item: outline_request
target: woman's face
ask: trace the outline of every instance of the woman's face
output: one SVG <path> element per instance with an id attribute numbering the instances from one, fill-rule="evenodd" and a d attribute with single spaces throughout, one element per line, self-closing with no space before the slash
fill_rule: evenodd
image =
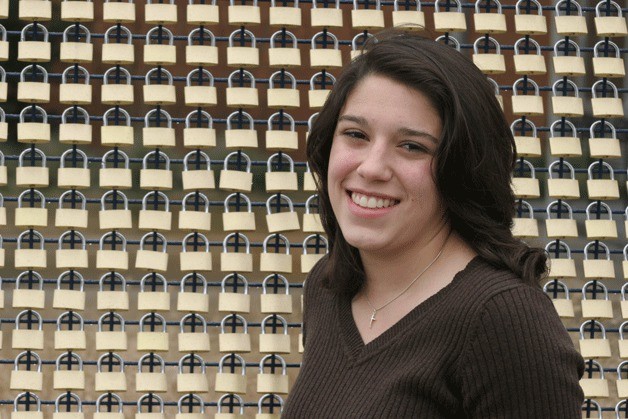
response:
<path id="1" fill-rule="evenodd" d="M 333 210 L 343 234 L 348 243 L 364 252 L 396 254 L 400 251 L 410 251 L 421 248 L 442 228 L 445 222 L 442 202 L 433 179 L 432 160 L 441 135 L 442 125 L 439 115 L 424 94 L 383 76 L 371 75 L 360 81 L 350 94 L 340 112 L 332 143 L 328 172 L 328 191 Z"/>

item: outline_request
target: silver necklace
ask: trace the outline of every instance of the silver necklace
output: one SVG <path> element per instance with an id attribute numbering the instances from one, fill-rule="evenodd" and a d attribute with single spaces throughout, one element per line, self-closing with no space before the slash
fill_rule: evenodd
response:
<path id="1" fill-rule="evenodd" d="M 400 293 L 384 304 L 377 308 L 373 306 L 365 292 L 364 295 L 367 303 L 372 311 L 370 319 L 369 328 L 370 330 L 374 321 L 376 321 L 376 316 L 377 312 L 383 309 L 395 301 L 411 288 L 414 283 L 437 261 L 443 252 L 446 243 L 447 243 L 449 236 L 448 236 L 442 246 L 439 252 L 429 264 L 409 283 Z"/>

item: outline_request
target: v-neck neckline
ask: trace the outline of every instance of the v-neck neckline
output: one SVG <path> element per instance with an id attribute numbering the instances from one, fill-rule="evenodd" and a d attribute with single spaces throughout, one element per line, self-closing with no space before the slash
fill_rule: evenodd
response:
<path id="1" fill-rule="evenodd" d="M 403 336 L 406 329 L 420 319 L 432 308 L 456 288 L 463 280 L 483 260 L 477 255 L 467 264 L 465 268 L 457 273 L 451 282 L 411 310 L 398 321 L 372 340 L 365 344 L 354 320 L 351 304 L 352 298 L 348 297 L 338 298 L 337 311 L 341 337 L 348 357 L 353 364 L 357 364 L 369 358 L 384 349 Z"/>

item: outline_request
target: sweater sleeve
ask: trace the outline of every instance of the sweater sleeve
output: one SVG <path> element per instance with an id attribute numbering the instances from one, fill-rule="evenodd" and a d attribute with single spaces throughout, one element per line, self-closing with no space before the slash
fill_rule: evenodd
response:
<path id="1" fill-rule="evenodd" d="M 550 301 L 540 290 L 521 284 L 521 285 L 498 293 L 487 302 L 472 331 L 459 367 L 462 372 L 462 390 L 463 407 L 467 416 L 473 418 L 579 418 L 584 396 L 579 384 L 584 368 L 582 357 L 578 353 Z"/>

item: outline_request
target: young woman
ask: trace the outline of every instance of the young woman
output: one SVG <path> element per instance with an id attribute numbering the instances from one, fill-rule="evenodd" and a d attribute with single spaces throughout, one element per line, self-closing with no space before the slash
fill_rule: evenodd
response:
<path id="1" fill-rule="evenodd" d="M 472 62 L 448 46 L 409 34 L 395 33 L 380 38 L 345 69 L 311 130 L 307 151 L 310 168 L 318 176 L 322 218 L 330 243 L 330 253 L 311 271 L 305 286 L 304 340 L 305 350 L 301 371 L 290 394 L 283 418 L 352 418 L 381 417 L 436 418 L 444 417 L 577 418 L 584 397 L 579 385 L 584 365 L 548 298 L 537 285 L 546 270 L 543 250 L 533 249 L 513 237 L 510 231 L 514 209 L 510 178 L 514 162 L 514 140 L 490 85 Z"/>

